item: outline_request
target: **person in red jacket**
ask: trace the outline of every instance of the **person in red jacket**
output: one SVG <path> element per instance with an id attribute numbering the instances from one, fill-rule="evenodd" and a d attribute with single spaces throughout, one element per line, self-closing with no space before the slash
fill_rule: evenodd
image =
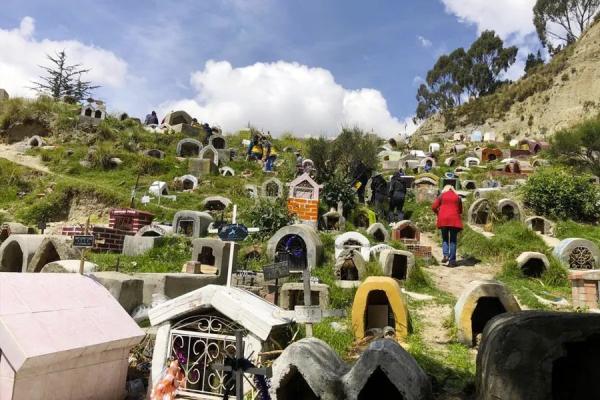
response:
<path id="1" fill-rule="evenodd" d="M 458 234 L 463 228 L 461 217 L 462 213 L 462 202 L 460 197 L 451 185 L 446 185 L 441 194 L 434 202 L 432 206 L 433 212 L 437 214 L 437 228 L 441 230 L 443 246 L 443 263 L 448 262 L 448 267 L 456 267 L 456 255 Z"/>

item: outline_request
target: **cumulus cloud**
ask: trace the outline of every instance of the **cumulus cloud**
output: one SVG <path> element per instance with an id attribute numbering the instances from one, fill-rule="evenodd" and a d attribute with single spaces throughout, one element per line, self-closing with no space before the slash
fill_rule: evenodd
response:
<path id="1" fill-rule="evenodd" d="M 428 39 L 422 36 L 417 36 L 417 39 L 422 47 L 427 48 L 431 47 L 432 46 L 432 42 Z"/>
<path id="2" fill-rule="evenodd" d="M 270 63 L 261 63 L 235 68 L 229 62 L 209 60 L 202 71 L 193 72 L 190 82 L 198 94 L 193 98 L 165 102 L 160 108 L 164 112 L 182 108 L 202 120 L 221 125 L 225 131 L 235 131 L 250 124 L 275 134 L 292 131 L 296 134 L 336 136 L 343 126 L 358 126 L 367 131 L 372 131 L 382 136 L 396 135 L 409 129 L 409 133 L 415 129 L 410 120 L 402 121 L 391 115 L 384 97 L 378 90 L 366 88 L 355 90 L 346 89 L 336 82 L 330 71 L 322 68 L 313 68 L 300 64 L 281 61 Z"/>
<path id="3" fill-rule="evenodd" d="M 87 45 L 75 40 L 67 40 L 57 41 L 46 39 L 39 40 L 34 37 L 35 29 L 35 20 L 30 17 L 26 17 L 21 20 L 19 28 L 8 30 L 0 29 L 0 78 L 0 87 L 5 89 L 13 96 L 30 96 L 35 93 L 27 87 L 32 86 L 32 81 L 37 80 L 41 72 L 39 65 L 49 65 L 45 54 L 54 55 L 59 51 L 65 50 L 69 63 L 79 63 L 92 70 L 84 77 L 96 84 L 116 88 L 123 86 L 127 72 L 127 63 L 110 51 L 91 45 Z"/>
<path id="4" fill-rule="evenodd" d="M 536 0 L 497 0 L 493 1 L 487 0 L 441 0 L 446 7 L 446 11 L 457 16 L 461 22 L 468 24 L 473 24 L 477 26 L 479 32 L 486 30 L 495 30 L 501 37 L 505 39 L 512 35 L 522 38 L 534 32 L 535 28 L 533 24 L 533 10 Z"/>

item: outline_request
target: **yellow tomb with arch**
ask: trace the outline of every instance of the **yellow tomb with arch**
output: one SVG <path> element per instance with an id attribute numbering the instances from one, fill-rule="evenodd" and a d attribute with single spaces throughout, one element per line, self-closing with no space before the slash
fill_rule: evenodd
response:
<path id="1" fill-rule="evenodd" d="M 366 337 L 366 332 L 372 329 L 384 329 L 389 326 L 395 330 L 395 337 L 400 340 L 406 338 L 410 330 L 409 315 L 406 300 L 401 290 L 401 287 L 395 279 L 388 277 L 381 277 L 368 277 L 359 287 L 355 295 L 352 310 L 352 323 L 354 335 L 357 339 L 362 339 Z"/>

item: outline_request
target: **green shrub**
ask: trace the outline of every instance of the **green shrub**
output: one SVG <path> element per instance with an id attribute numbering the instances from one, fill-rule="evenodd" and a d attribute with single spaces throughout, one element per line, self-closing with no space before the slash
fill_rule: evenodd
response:
<path id="1" fill-rule="evenodd" d="M 349 182 L 338 174 L 337 174 L 324 185 L 322 196 L 323 202 L 329 207 L 333 207 L 337 209 L 338 202 L 342 202 L 345 216 L 356 206 L 356 195 Z"/>
<path id="2" fill-rule="evenodd" d="M 293 219 L 288 210 L 285 200 L 278 199 L 276 200 L 261 198 L 245 212 L 244 219 L 248 226 L 256 227 L 260 229 L 256 234 L 252 234 L 254 238 L 263 240 L 273 235 L 279 229 L 291 223 Z"/>
<path id="3" fill-rule="evenodd" d="M 600 190 L 590 182 L 588 177 L 579 175 L 575 172 L 554 168 L 548 168 L 539 171 L 532 175 L 523 187 L 524 201 L 527 206 L 531 208 L 538 214 L 560 219 L 570 219 L 582 221 L 596 221 L 600 216 Z"/>

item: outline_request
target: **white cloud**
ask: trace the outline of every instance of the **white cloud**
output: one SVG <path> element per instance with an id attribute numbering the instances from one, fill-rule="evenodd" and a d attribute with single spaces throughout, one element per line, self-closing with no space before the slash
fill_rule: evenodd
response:
<path id="1" fill-rule="evenodd" d="M 536 0 L 441 0 L 446 7 L 446 11 L 457 16 L 461 22 L 476 25 L 479 32 L 486 30 L 495 30 L 501 37 L 505 39 L 512 35 L 522 38 L 534 32 L 535 28 L 533 24 L 533 10 Z"/>
<path id="2" fill-rule="evenodd" d="M 191 77 L 191 84 L 198 92 L 195 98 L 185 99 L 166 102 L 159 108 L 164 112 L 182 108 L 202 120 L 219 125 L 226 131 L 234 131 L 247 126 L 248 123 L 275 134 L 291 131 L 299 135 L 306 134 L 335 136 L 343 126 L 358 126 L 367 131 L 373 131 L 382 136 L 391 136 L 405 131 L 405 122 L 391 115 L 384 97 L 378 90 L 371 89 L 348 90 L 338 84 L 329 70 L 281 61 L 270 63 L 259 63 L 234 69 L 228 61 L 216 61 L 210 60 L 205 65 L 204 69 L 193 73 Z"/>
<path id="3" fill-rule="evenodd" d="M 432 46 L 432 42 L 428 39 L 424 37 L 419 35 L 417 38 L 422 47 L 427 48 L 431 47 Z"/>
<path id="4" fill-rule="evenodd" d="M 42 71 L 38 65 L 49 65 L 45 54 L 54 55 L 57 51 L 65 50 L 69 63 L 79 63 L 92 70 L 84 77 L 95 84 L 114 88 L 123 87 L 127 73 L 127 63 L 110 51 L 91 45 L 87 45 L 75 40 L 54 41 L 47 39 L 38 40 L 34 37 L 35 29 L 35 20 L 30 17 L 24 17 L 21 22 L 19 28 L 11 30 L 0 29 L 0 78 L 0 88 L 6 89 L 11 96 L 31 96 L 35 93 L 27 87 L 32 86 L 32 81 L 37 80 Z"/>

